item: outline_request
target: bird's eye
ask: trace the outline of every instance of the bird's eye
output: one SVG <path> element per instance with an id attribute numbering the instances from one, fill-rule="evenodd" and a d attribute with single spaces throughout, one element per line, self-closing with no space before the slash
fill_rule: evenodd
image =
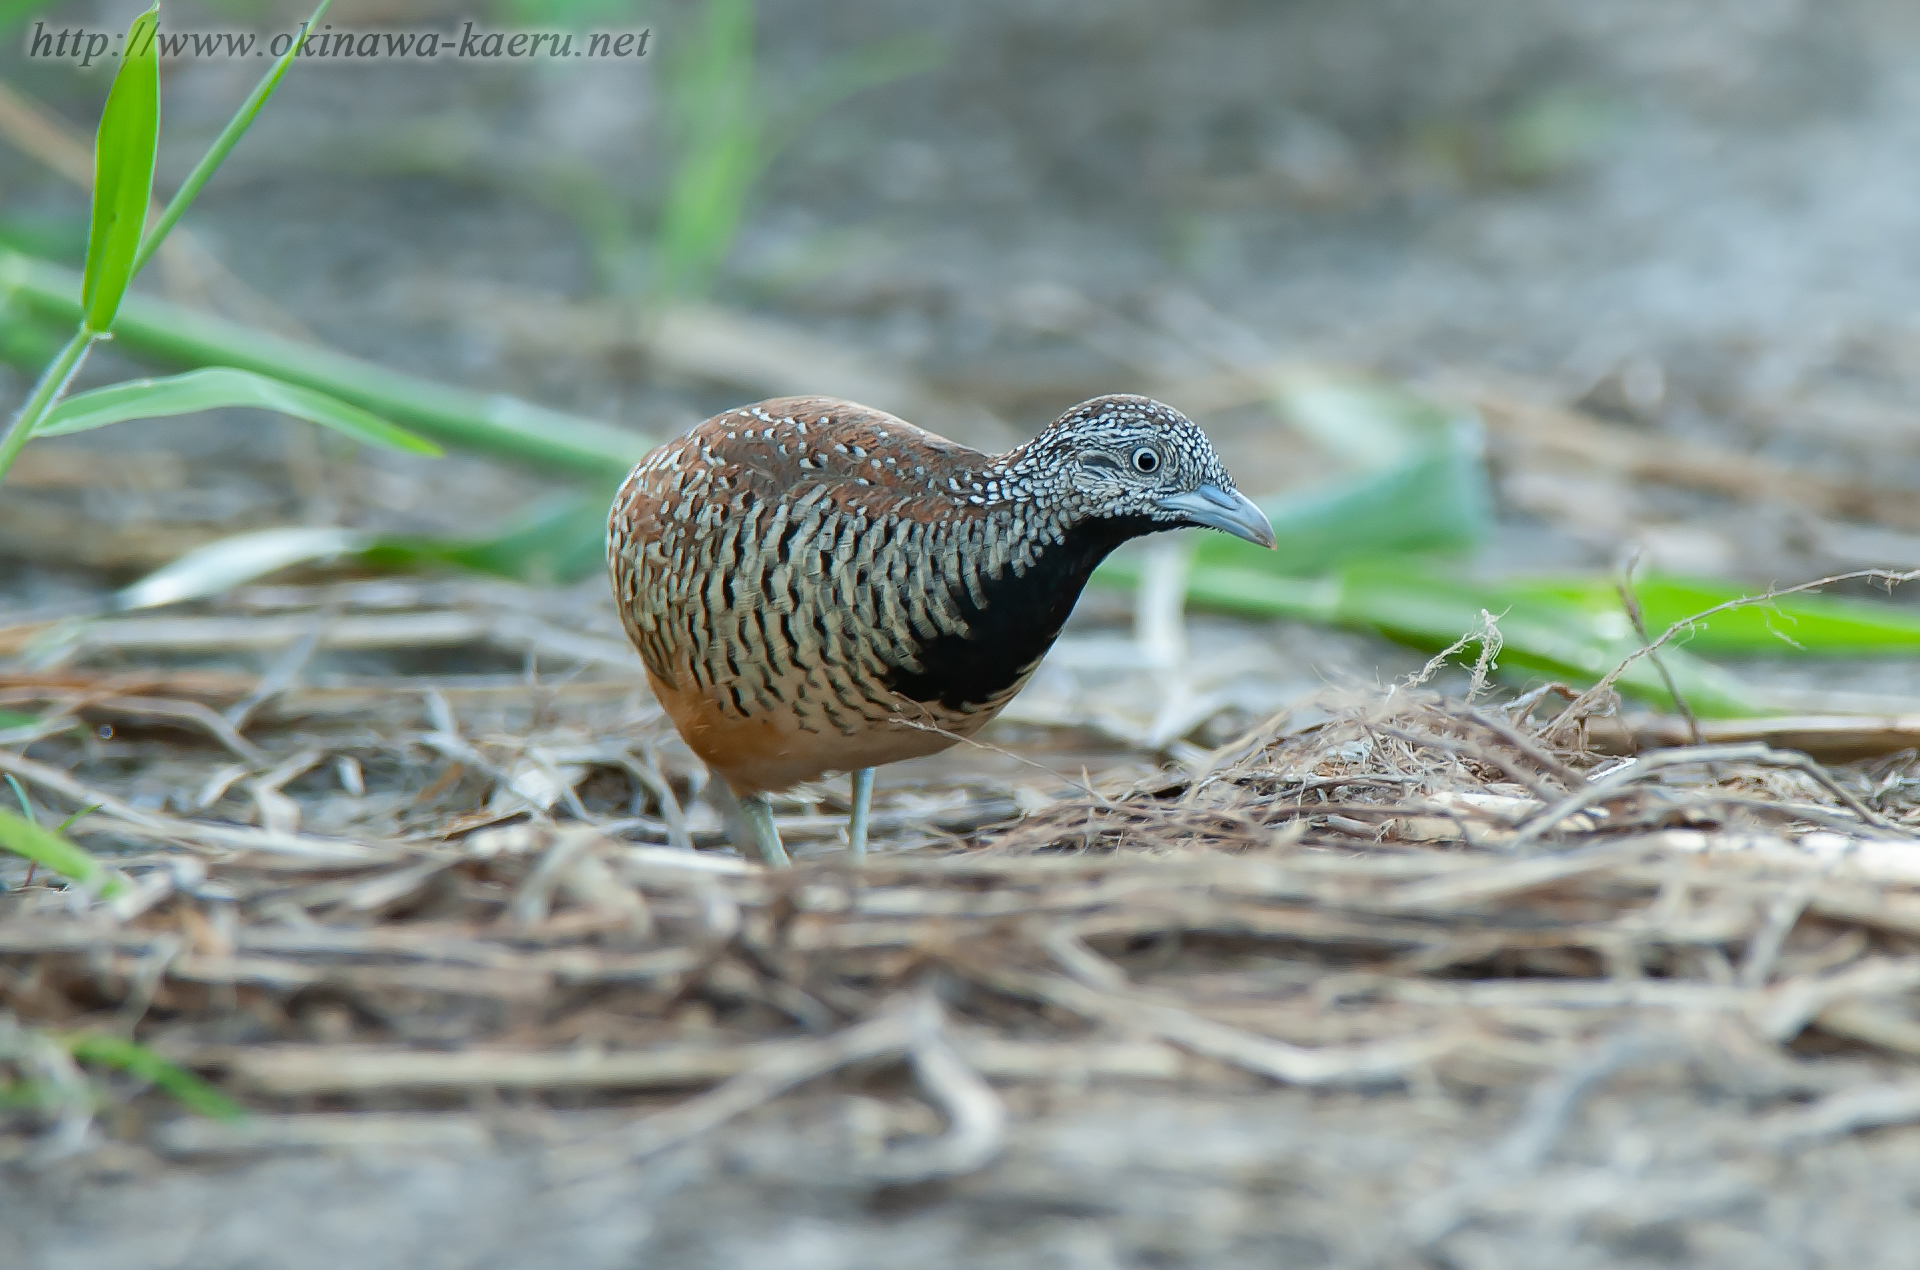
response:
<path id="1" fill-rule="evenodd" d="M 1132 463 L 1136 471 L 1145 474 L 1151 474 L 1159 468 L 1161 460 L 1159 454 L 1150 447 L 1142 447 L 1133 452 Z"/>

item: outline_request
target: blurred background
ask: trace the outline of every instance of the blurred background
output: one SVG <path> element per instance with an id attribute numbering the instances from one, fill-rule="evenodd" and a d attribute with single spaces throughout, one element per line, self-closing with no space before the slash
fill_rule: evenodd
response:
<path id="1" fill-rule="evenodd" d="M 660 438 L 741 400 L 783 391 L 844 392 L 984 447 L 1014 442 L 1088 394 L 1129 389 L 1162 393 L 1221 438 L 1242 485 L 1265 495 L 1321 481 L 1339 457 L 1290 429 L 1231 373 L 1294 363 L 1359 368 L 1487 408 L 1500 530 L 1489 558 L 1506 567 L 1610 566 L 1637 544 L 1650 567 L 1754 581 L 1797 580 L 1834 567 L 1920 563 L 1920 518 L 1900 495 L 1920 482 L 1913 367 L 1920 247 L 1910 175 L 1920 157 L 1920 13 L 1894 0 L 1463 0 L 1253 3 L 988 3 L 521 0 L 474 11 L 434 0 L 342 0 L 327 17 L 343 27 L 456 30 L 460 24 L 654 32 L 644 59 L 571 61 L 303 61 L 187 218 L 188 249 L 169 252 L 139 285 L 164 298 L 428 379 L 523 399 Z M 234 530 L 299 523 L 474 533 L 554 487 L 524 465 L 372 452 L 267 414 L 232 411 L 34 443 L 0 497 L 0 600 L 32 607 L 99 591 Z M 0 240 L 10 249 L 74 265 L 86 243 L 85 158 L 108 73 L 22 54 L 34 22 L 123 30 L 130 4 L 12 5 L 0 123 Z M 252 58 L 167 62 L 158 192 L 172 190 L 260 73 Z M 305 15 L 285 6 L 180 1 L 162 16 L 171 30 L 289 30 Z M 17 401 L 54 345 L 16 302 L 6 312 L 0 394 Z M 181 364 L 122 344 L 91 360 L 81 387 Z M 1578 411 L 1571 429 L 1540 423 L 1540 406 Z"/>

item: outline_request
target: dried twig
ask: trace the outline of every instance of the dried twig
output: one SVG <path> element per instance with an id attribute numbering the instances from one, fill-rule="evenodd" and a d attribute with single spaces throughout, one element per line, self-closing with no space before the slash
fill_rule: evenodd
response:
<path id="1" fill-rule="evenodd" d="M 1718 613 L 1769 602 L 1780 597 L 1814 590 L 1848 581 L 1865 581 L 1889 588 L 1919 578 L 1920 571 L 1896 572 L 1880 569 L 1865 569 L 1827 576 L 1794 586 L 1770 588 L 1762 594 L 1723 602 L 1673 624 L 1658 637 L 1629 655 L 1576 699 L 1549 724 L 1542 737 L 1552 742 L 1568 729 L 1585 719 L 1611 693 L 1613 684 L 1638 659 L 1655 654 L 1670 641 L 1699 622 Z"/>
<path id="2" fill-rule="evenodd" d="M 1812 777 L 1857 815 L 1864 824 L 1883 830 L 1898 832 L 1805 754 L 1773 750 L 1763 745 L 1732 745 L 1657 752 L 1642 756 L 1579 789 L 1526 823 L 1508 845 L 1509 850 L 1520 851 L 1536 842 L 1544 833 L 1580 810 L 1605 801 L 1646 774 L 1676 766 L 1722 762 L 1747 762 L 1795 769 Z"/>
<path id="3" fill-rule="evenodd" d="M 1916 803 L 1903 766 L 1880 772 L 1871 816 L 1849 780 L 1766 749 L 1709 747 L 1607 770 L 1511 713 L 1400 686 L 1388 697 L 1328 697 L 1324 721 L 1283 731 L 1273 719 L 1196 765 L 1051 801 L 1020 818 L 999 792 L 967 785 L 888 807 L 874 831 L 922 841 L 927 820 L 961 828 L 938 849 L 881 853 L 854 877 L 834 859 L 777 880 L 711 844 L 709 809 L 687 800 L 706 775 L 628 680 L 402 679 L 287 687 L 251 712 L 250 742 L 277 756 L 265 765 L 131 730 L 116 738 L 48 735 L 27 759 L 0 749 L 0 763 L 60 809 L 100 804 L 73 832 L 121 848 L 127 895 L 80 913 L 48 887 L 0 892 L 0 954 L 25 970 L 6 1000 L 37 1026 L 102 1009 L 175 1053 L 261 1112 L 258 1134 L 163 1129 L 167 1150 L 429 1141 L 482 1146 L 496 1139 L 491 1119 L 397 1116 L 471 1091 L 515 1090 L 511 1134 L 576 1144 L 605 1168 L 707 1133 L 828 1073 L 906 1072 L 946 1125 L 880 1153 L 817 1164 L 863 1186 L 948 1178 L 990 1163 L 1009 1115 L 997 1086 L 1042 1083 L 1066 1099 L 1089 1081 L 1178 1081 L 1191 1091 L 1261 1080 L 1337 1086 L 1458 1076 L 1468 1086 L 1574 1079 L 1568 1060 L 1622 1035 L 1685 1032 L 1697 1056 L 1815 1028 L 1902 1063 L 1920 1056 L 1904 941 L 1920 931 L 1920 864 L 1903 829 Z M 327 604 L 347 623 L 446 605 L 496 642 L 498 594 L 388 583 L 254 589 L 202 635 L 230 641 L 304 629 Z M 85 668 L 0 679 L 0 709 L 136 697 L 231 710 L 259 692 L 252 677 L 162 671 L 99 673 Z M 1593 1081 L 1513 1129 L 1514 1158 L 1540 1161 Z M 1697 781 L 1636 793 L 1631 785 L 1666 762 L 1713 762 Z M 901 1022 L 930 982 L 965 1029 Z M 838 816 L 783 816 L 794 840 L 837 829 Z M 1793 782 L 1756 779 L 1785 764 L 1823 783 L 1819 805 Z M 282 1100 L 319 1097 L 345 1111 L 281 1117 Z M 1555 838 L 1555 852 L 1510 857 L 1520 833 Z M 473 772 L 526 788 L 491 799 Z M 232 1043 L 236 1009 L 264 1042 Z M 1793 1065 L 1804 1091 L 1825 1060 Z M 451 626 L 415 629 L 429 647 Z M 587 1096 L 606 1111 L 564 1109 Z"/>
<path id="4" fill-rule="evenodd" d="M 1648 655 L 1661 677 L 1670 699 L 1687 726 L 1692 743 L 1697 746 L 1704 743 L 1697 718 L 1682 694 L 1666 664 L 1653 649 L 1637 594 L 1633 585 L 1633 574 L 1641 559 L 1641 553 L 1637 549 L 1623 568 L 1621 581 L 1616 585 L 1622 606 L 1643 646 L 1648 649 Z"/>

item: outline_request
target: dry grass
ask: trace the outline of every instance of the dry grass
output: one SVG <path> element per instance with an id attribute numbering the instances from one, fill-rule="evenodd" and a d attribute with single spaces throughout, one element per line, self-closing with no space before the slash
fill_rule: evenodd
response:
<path id="1" fill-rule="evenodd" d="M 1513 1170 L 1541 1157 L 1587 1088 L 1650 1054 L 1679 1057 L 1817 1100 L 1745 1124 L 1742 1150 L 1919 1118 L 1920 856 L 1910 755 L 1838 773 L 1756 744 L 1647 752 L 1631 763 L 1591 753 L 1551 693 L 1496 707 L 1409 686 L 1332 698 L 1310 726 L 1274 722 L 1142 780 L 1073 776 L 1019 814 L 1004 788 L 895 788 L 876 808 L 877 855 L 856 871 L 838 856 L 839 810 L 825 793 L 783 809 L 801 867 L 773 876 L 724 852 L 694 764 L 644 698 L 590 609 L 529 619 L 506 592 L 383 587 L 250 592 L 197 618 L 126 618 L 34 637 L 39 669 L 0 674 L 0 709 L 41 711 L 47 721 L 5 736 L 0 762 L 50 815 L 96 807 L 74 831 L 132 879 L 123 896 L 98 904 L 12 870 L 0 907 L 0 1002 L 27 1036 L 86 1028 L 132 1037 L 210 1079 L 255 1113 L 236 1125 L 197 1119 L 119 1076 L 105 1130 L 172 1154 L 347 1145 L 475 1143 L 526 1133 L 559 1146 L 556 1168 L 586 1174 L 681 1143 L 790 1092 L 860 1086 L 899 1109 L 899 1132 L 833 1165 L 851 1178 L 894 1183 L 965 1174 L 991 1161 L 1007 1129 L 1011 1090 L 1148 1082 L 1201 1091 L 1262 1083 L 1536 1091 L 1505 1146 Z M 569 676 L 303 675 L 308 658 L 374 648 L 430 661 L 454 647 L 570 663 Z M 89 1141 L 64 1110 L 11 1112 L 8 1153 L 35 1157 Z M 287 645 L 260 675 L 168 665 L 189 653 Z M 1422 1219 L 1443 1232 L 1472 1203 L 1442 1196 Z"/>

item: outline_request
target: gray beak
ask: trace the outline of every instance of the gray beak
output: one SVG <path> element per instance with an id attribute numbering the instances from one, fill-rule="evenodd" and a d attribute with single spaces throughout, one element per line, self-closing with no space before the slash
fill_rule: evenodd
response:
<path id="1" fill-rule="evenodd" d="M 1160 507 L 1178 512 L 1191 523 L 1219 530 L 1269 549 L 1276 548 L 1275 535 L 1268 518 L 1254 502 L 1241 493 L 1203 484 L 1192 491 L 1168 496 L 1157 500 Z"/>

